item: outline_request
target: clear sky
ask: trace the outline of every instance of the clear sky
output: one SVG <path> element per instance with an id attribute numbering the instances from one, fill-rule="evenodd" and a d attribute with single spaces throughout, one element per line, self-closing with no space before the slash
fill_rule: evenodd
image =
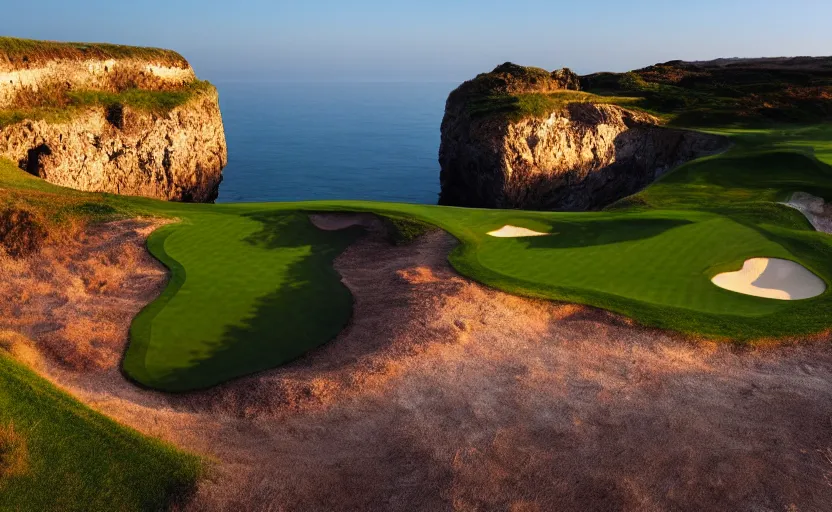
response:
<path id="1" fill-rule="evenodd" d="M 140 0 L 40 0 L 36 3 L 10 0 L 1 7 L 0 35 L 54 40 L 101 41 L 174 48 L 188 58 L 202 77 L 214 80 L 239 80 L 460 81 L 505 61 L 550 68 L 569 66 L 581 73 L 606 70 L 622 71 L 674 59 L 704 59 L 735 56 L 832 55 L 832 0 L 629 0 L 562 1 L 550 0 L 415 0 L 404 2 L 393 0 L 273 0 Z"/>

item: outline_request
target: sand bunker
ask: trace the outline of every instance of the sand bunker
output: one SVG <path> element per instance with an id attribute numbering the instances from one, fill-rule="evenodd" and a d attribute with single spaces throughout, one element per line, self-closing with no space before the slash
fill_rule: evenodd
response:
<path id="1" fill-rule="evenodd" d="M 823 198 L 817 197 L 804 192 L 795 192 L 787 203 L 781 203 L 798 210 L 806 217 L 817 231 L 832 234 L 832 204 L 826 204 Z"/>
<path id="2" fill-rule="evenodd" d="M 503 228 L 486 233 L 489 235 L 494 237 L 503 238 L 527 237 L 536 236 L 547 236 L 551 233 L 544 233 L 521 227 L 509 225 L 505 225 Z"/>
<path id="3" fill-rule="evenodd" d="M 810 298 L 820 295 L 825 292 L 826 288 L 825 282 L 801 265 L 792 261 L 774 258 L 754 258 L 745 261 L 742 269 L 738 271 L 719 274 L 712 279 L 713 283 L 721 288 L 748 295 L 781 300 L 797 300 Z"/>

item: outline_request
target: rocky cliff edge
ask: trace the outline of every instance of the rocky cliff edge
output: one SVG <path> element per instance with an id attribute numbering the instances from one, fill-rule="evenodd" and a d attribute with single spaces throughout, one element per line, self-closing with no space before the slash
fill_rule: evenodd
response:
<path id="1" fill-rule="evenodd" d="M 581 79 L 568 69 L 551 72 L 536 68 L 527 68 L 507 63 L 462 85 L 449 96 L 443 121 L 439 159 L 441 166 L 441 187 L 440 204 L 474 207 L 572 211 L 597 209 L 638 191 L 669 170 L 687 161 L 723 150 L 729 144 L 725 138 L 691 131 L 662 127 L 659 119 L 646 113 L 605 102 L 609 100 L 579 92 Z"/>
<path id="2" fill-rule="evenodd" d="M 52 183 L 81 190 L 145 196 L 178 201 L 212 202 L 217 197 L 223 169 L 227 162 L 227 149 L 216 89 L 206 82 L 197 81 L 193 70 L 184 58 L 168 50 L 104 45 L 45 42 L 0 38 L 0 156 L 14 161 L 23 169 Z"/>

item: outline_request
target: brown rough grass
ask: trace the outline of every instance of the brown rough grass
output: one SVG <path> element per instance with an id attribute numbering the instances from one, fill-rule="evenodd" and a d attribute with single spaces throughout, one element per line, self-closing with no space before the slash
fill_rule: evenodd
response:
<path id="1" fill-rule="evenodd" d="M 39 253 L 16 258 L 0 253 L 0 269 L 6 278 L 0 282 L 0 294 L 7 299 L 0 303 L 0 333 L 17 332 L 22 338 L 35 340 L 38 350 L 67 367 L 76 370 L 93 370 L 113 367 L 120 359 L 133 311 L 123 311 L 123 306 L 147 303 L 158 291 L 165 274 L 143 247 L 141 241 L 158 222 L 129 220 L 113 222 L 80 229 L 70 237 L 58 237 L 56 241 L 43 247 Z M 11 343 L 12 337 L 6 334 L 7 346 L 20 350 L 21 343 Z"/>
<path id="2" fill-rule="evenodd" d="M 621 317 L 587 307 L 523 299 L 485 288 L 455 274 L 445 260 L 455 241 L 445 233 L 432 233 L 408 247 L 391 247 L 371 225 L 371 234 L 348 249 L 335 264 L 356 299 L 353 322 L 336 340 L 292 364 L 204 392 L 171 396 L 135 388 L 121 377 L 116 356 L 124 348 L 128 319 L 158 292 L 165 278 L 157 263 L 140 255 L 132 267 L 121 266 L 123 285 L 102 294 L 84 284 L 85 262 L 108 247 L 102 235 L 91 233 L 87 242 L 63 253 L 76 267 L 50 259 L 27 262 L 30 320 L 1 328 L 24 333 L 41 352 L 45 374 L 96 408 L 136 428 L 215 458 L 219 462 L 188 507 L 193 510 L 637 510 L 826 510 L 832 501 L 830 436 L 832 432 L 832 346 L 827 339 L 784 346 L 743 349 L 642 328 Z M 31 328 L 43 319 L 54 295 L 66 301 L 51 317 L 62 325 L 104 309 L 125 319 L 121 330 L 105 332 L 99 345 L 79 347 L 81 361 L 96 361 L 92 372 L 83 364 L 67 364 L 45 344 L 49 334 Z M 103 227 L 116 247 L 140 247 L 148 228 L 124 223 Z M 67 335 L 66 344 L 81 343 Z"/>
<path id="3" fill-rule="evenodd" d="M 4 60 L 19 65 L 29 66 L 42 64 L 51 60 L 61 59 L 72 60 L 100 60 L 130 58 L 143 59 L 154 62 L 184 68 L 190 64 L 179 54 L 171 50 L 145 47 L 138 47 L 101 43 L 85 43 L 46 41 L 5 37 L 0 37 L 0 62 Z"/>
<path id="4" fill-rule="evenodd" d="M 10 256 L 16 258 L 36 253 L 46 238 L 47 232 L 43 224 L 32 211 L 23 209 L 8 208 L 0 210 L 0 249 Z"/>
<path id="5" fill-rule="evenodd" d="M 24 475 L 28 472 L 29 457 L 26 440 L 22 435 L 15 430 L 14 424 L 10 423 L 5 425 L 0 425 L 0 488 L 2 488 L 3 480 Z"/>

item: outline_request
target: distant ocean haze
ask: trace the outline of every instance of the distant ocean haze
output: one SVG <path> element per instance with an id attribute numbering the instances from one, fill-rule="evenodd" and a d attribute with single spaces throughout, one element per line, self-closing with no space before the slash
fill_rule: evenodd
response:
<path id="1" fill-rule="evenodd" d="M 217 81 L 229 152 L 229 163 L 225 169 L 218 202 L 288 201 L 327 199 L 358 199 L 435 204 L 439 194 L 439 176 L 438 153 L 441 121 L 447 96 L 458 83 L 301 83 L 225 82 Z"/>

